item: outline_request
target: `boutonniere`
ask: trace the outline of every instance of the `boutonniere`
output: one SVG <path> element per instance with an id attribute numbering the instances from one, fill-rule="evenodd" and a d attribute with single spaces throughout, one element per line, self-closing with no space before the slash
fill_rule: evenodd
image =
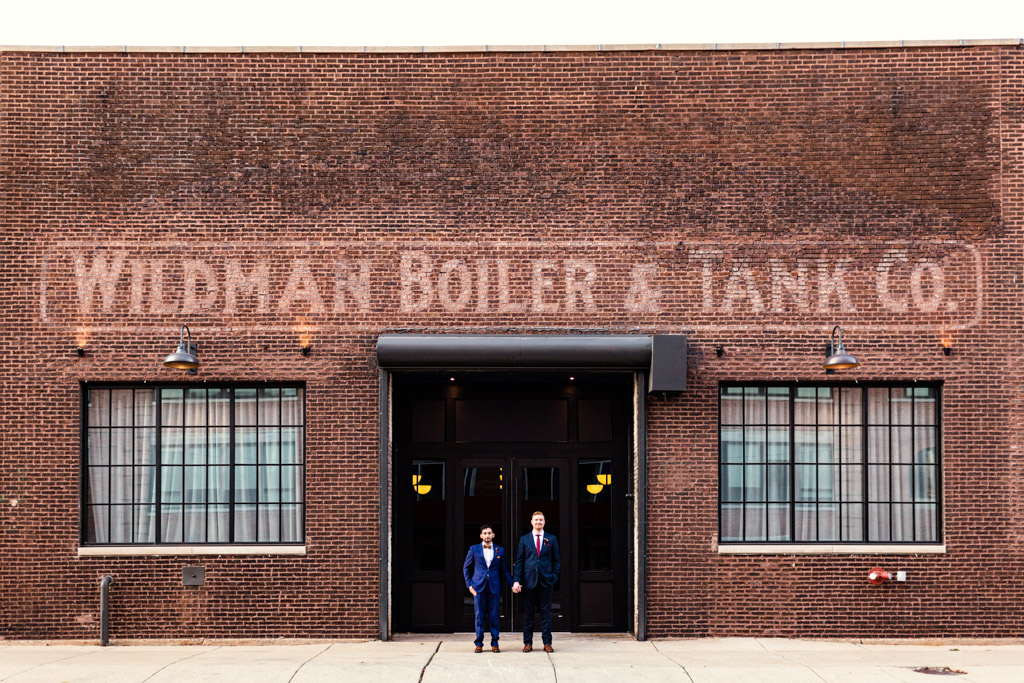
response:
<path id="1" fill-rule="evenodd" d="M 543 542 L 543 545 L 548 546 L 546 545 L 550 545 L 548 540 L 546 538 Z"/>

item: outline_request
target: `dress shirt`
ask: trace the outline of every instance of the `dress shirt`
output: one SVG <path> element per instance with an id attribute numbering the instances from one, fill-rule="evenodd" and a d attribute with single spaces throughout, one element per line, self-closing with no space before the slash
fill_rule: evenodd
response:
<path id="1" fill-rule="evenodd" d="M 493 544 L 489 547 L 483 547 L 483 553 L 487 566 L 490 567 L 492 561 L 494 556 L 494 549 Z"/>

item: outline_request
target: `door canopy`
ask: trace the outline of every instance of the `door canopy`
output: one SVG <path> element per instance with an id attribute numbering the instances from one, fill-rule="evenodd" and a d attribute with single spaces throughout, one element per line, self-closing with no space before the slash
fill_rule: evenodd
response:
<path id="1" fill-rule="evenodd" d="M 377 339 L 377 355 L 380 368 L 391 370 L 589 370 L 647 372 L 649 392 L 680 392 L 685 389 L 687 336 L 683 335 L 540 335 L 523 336 L 507 335 L 424 335 L 384 334 Z"/>

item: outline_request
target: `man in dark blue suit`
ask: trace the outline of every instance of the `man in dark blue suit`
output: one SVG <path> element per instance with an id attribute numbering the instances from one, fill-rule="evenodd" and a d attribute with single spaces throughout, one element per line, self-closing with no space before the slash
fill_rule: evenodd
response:
<path id="1" fill-rule="evenodd" d="M 504 549 L 493 543 L 494 533 L 492 528 L 488 523 L 480 527 L 480 536 L 482 543 L 471 546 L 464 561 L 464 575 L 467 587 L 474 597 L 476 637 L 475 642 L 475 652 L 482 653 L 485 620 L 489 622 L 492 652 L 499 653 L 501 581 L 503 576 L 507 586 L 512 583 Z"/>
<path id="2" fill-rule="evenodd" d="M 560 568 L 559 546 L 555 536 L 544 533 L 545 517 L 543 512 L 538 511 L 533 514 L 531 521 L 533 530 L 521 537 L 517 550 L 514 573 L 513 591 L 517 593 L 522 591 L 524 595 L 524 652 L 532 652 L 535 609 L 540 608 L 542 639 L 545 652 L 553 652 L 551 607 L 553 587 L 559 576 Z"/>

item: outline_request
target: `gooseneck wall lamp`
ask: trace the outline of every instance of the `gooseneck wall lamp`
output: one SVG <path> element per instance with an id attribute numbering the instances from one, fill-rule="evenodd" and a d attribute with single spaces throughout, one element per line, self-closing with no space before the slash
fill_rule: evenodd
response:
<path id="1" fill-rule="evenodd" d="M 192 341 L 190 331 L 186 325 L 182 325 L 180 332 L 180 340 L 176 351 L 164 359 L 163 365 L 170 368 L 177 369 L 186 370 L 186 374 L 193 375 L 197 374 L 197 369 L 201 362 L 197 359 L 198 345 Z"/>
<path id="2" fill-rule="evenodd" d="M 843 370 L 858 367 L 860 362 L 846 351 L 842 339 L 842 331 L 840 325 L 835 325 L 832 331 L 830 341 L 826 348 L 826 359 L 823 366 L 826 371 Z M 838 331 L 838 343 L 836 343 L 836 337 Z"/>

